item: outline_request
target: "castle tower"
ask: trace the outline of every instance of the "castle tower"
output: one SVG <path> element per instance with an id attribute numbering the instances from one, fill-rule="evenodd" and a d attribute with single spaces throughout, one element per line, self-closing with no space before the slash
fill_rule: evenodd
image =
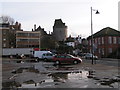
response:
<path id="1" fill-rule="evenodd" d="M 65 26 L 65 22 L 64 24 L 61 19 L 55 19 L 54 25 L 53 28 L 53 34 L 54 38 L 58 41 L 65 41 L 67 37 L 67 26 Z"/>

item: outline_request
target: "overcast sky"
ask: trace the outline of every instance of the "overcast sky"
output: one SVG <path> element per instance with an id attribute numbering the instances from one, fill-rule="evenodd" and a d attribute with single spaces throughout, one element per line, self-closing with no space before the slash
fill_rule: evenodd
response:
<path id="1" fill-rule="evenodd" d="M 2 11 L 0 10 L 1 15 L 7 15 L 13 18 L 15 19 L 13 20 L 20 22 L 22 25 L 22 29 L 25 31 L 31 31 L 35 23 L 36 24 L 38 28 L 39 24 L 47 33 L 50 31 L 52 32 L 55 19 L 62 19 L 62 20 L 68 27 L 68 37 L 71 33 L 72 36 L 81 35 L 83 36 L 81 37 L 88 37 L 91 33 L 91 16 L 90 7 L 92 6 L 93 9 L 99 9 L 97 10 L 101 13 L 99 14 L 95 14 L 95 11 L 93 11 L 93 31 L 94 33 L 106 27 L 110 27 L 115 29 L 118 30 L 118 1 L 120 0 L 1 0 L 0 5 L 0 9 L 1 7 Z"/>

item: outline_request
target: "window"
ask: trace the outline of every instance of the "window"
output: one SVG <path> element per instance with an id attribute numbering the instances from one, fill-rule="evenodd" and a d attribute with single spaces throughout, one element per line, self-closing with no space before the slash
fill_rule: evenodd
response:
<path id="1" fill-rule="evenodd" d="M 101 49 L 99 47 L 99 52 L 98 50 L 99 54 L 101 53 Z"/>
<path id="2" fill-rule="evenodd" d="M 104 37 L 102 37 L 102 44 L 104 44 Z"/>
<path id="3" fill-rule="evenodd" d="M 65 58 L 65 56 L 60 56 L 60 58 Z"/>
<path id="4" fill-rule="evenodd" d="M 97 44 L 97 37 L 95 40 L 95 44 Z"/>
<path id="5" fill-rule="evenodd" d="M 113 44 L 116 44 L 117 42 L 116 37 L 113 37 Z"/>
<path id="6" fill-rule="evenodd" d="M 66 58 L 71 58 L 71 56 L 66 56 Z"/>
<path id="7" fill-rule="evenodd" d="M 107 49 L 110 50 L 107 52 L 112 53 L 112 48 Z"/>
<path id="8" fill-rule="evenodd" d="M 98 38 L 98 42 L 99 46 L 101 43 L 100 42 L 100 38 Z"/>
<path id="9" fill-rule="evenodd" d="M 45 56 L 52 56 L 52 54 L 50 53 L 46 53 Z"/>
<path id="10" fill-rule="evenodd" d="M 6 35 L 6 32 L 3 32 L 3 35 Z"/>
<path id="11" fill-rule="evenodd" d="M 3 41 L 6 41 L 6 38 L 4 38 Z"/>
<path id="12" fill-rule="evenodd" d="M 91 40 L 89 40 L 89 44 L 91 45 Z"/>
<path id="13" fill-rule="evenodd" d="M 102 55 L 104 55 L 104 48 L 102 48 Z"/>
<path id="14" fill-rule="evenodd" d="M 92 50 L 90 48 L 90 53 L 92 53 Z"/>
<path id="15" fill-rule="evenodd" d="M 3 47 L 6 47 L 6 44 L 4 42 Z"/>
<path id="16" fill-rule="evenodd" d="M 120 36 L 118 39 L 118 44 L 120 44 Z"/>
<path id="17" fill-rule="evenodd" d="M 108 39 L 108 43 L 111 44 L 112 44 L 112 37 L 109 36 Z"/>

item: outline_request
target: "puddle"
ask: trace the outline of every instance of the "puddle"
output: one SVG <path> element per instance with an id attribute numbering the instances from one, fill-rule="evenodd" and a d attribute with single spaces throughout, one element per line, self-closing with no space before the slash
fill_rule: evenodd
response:
<path id="1" fill-rule="evenodd" d="M 12 73 L 16 74 L 26 72 L 30 72 L 39 73 L 39 71 L 33 67 L 28 67 L 30 68 L 20 68 L 16 70 L 13 70 Z"/>
<path id="2" fill-rule="evenodd" d="M 85 71 L 79 70 L 81 71 L 64 72 L 60 72 L 52 73 L 48 74 L 48 76 L 42 80 L 40 81 L 33 81 L 35 80 L 31 78 L 30 80 L 25 81 L 21 84 L 18 84 L 20 83 L 14 81 L 8 82 L 2 84 L 4 88 L 5 87 L 13 87 L 28 88 L 47 88 L 52 87 L 50 88 L 56 87 L 60 87 L 62 84 L 64 87 L 68 87 L 65 85 L 69 85 L 69 87 L 77 86 L 79 86 L 77 85 L 82 86 L 83 83 L 84 87 L 83 85 L 84 88 L 86 84 L 87 86 L 86 88 L 90 86 L 91 85 L 92 87 L 92 85 L 100 87 L 115 88 L 115 84 L 117 87 L 117 83 L 120 82 L 120 77 L 118 76 L 115 77 L 110 79 L 111 78 L 106 77 L 102 78 L 99 78 L 95 76 L 96 72 L 94 71 Z M 32 68 L 20 68 L 13 73 L 22 73 L 24 70 L 32 72 L 36 72 L 36 70 L 35 69 L 31 67 Z M 69 68 L 66 69 L 68 70 L 73 67 L 69 67 Z M 89 83 L 93 82 L 92 83 L 92 84 Z M 40 78 L 42 77 L 37 77 Z"/>
<path id="3" fill-rule="evenodd" d="M 8 81 L 10 82 L 6 82 L 2 83 L 2 87 L 5 88 L 12 88 L 17 87 L 21 87 L 21 84 L 18 82 L 12 81 Z"/>
<path id="4" fill-rule="evenodd" d="M 56 66 L 58 67 L 54 70 L 75 70 L 75 68 L 68 66 L 67 67 L 63 66 Z"/>
<path id="5" fill-rule="evenodd" d="M 36 83 L 32 80 L 27 81 L 23 82 L 24 83 L 28 84 L 32 84 Z"/>
<path id="6" fill-rule="evenodd" d="M 67 83 L 73 82 L 73 83 L 77 81 L 78 82 L 80 83 L 85 80 L 88 80 L 88 77 L 86 77 L 90 74 L 89 73 L 88 71 L 77 71 L 73 72 L 61 72 L 53 73 L 48 75 L 48 76 L 49 77 L 44 80 L 40 81 L 37 83 L 36 83 L 32 80 L 27 81 L 22 84 L 23 87 L 26 87 L 30 85 L 34 87 L 53 87 L 57 85 L 57 86 L 62 84 Z"/>
<path id="7" fill-rule="evenodd" d="M 102 78 L 104 79 L 99 81 L 101 85 L 113 87 L 112 83 L 113 84 L 117 82 L 118 84 L 120 82 L 120 78 L 111 78 L 113 79 L 106 78 Z"/>

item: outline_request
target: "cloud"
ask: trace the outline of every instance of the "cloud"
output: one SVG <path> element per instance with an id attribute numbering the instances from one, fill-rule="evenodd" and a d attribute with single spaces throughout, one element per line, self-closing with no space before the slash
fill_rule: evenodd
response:
<path id="1" fill-rule="evenodd" d="M 105 27 L 109 27 L 108 26 L 113 28 L 117 27 L 117 19 L 118 21 L 117 12 L 117 1 L 113 0 L 92 0 L 52 0 L 28 0 L 30 1 L 24 0 L 14 0 L 4 0 L 4 1 L 2 4 L 2 13 L 10 16 L 22 24 L 23 30 L 31 30 L 35 24 L 39 26 L 39 25 L 47 31 L 53 31 L 53 28 L 54 20 L 57 19 L 61 18 L 64 23 L 68 26 L 68 33 L 73 35 L 75 36 L 80 34 L 87 35 L 85 36 L 90 35 L 90 24 L 91 26 L 90 17 L 90 8 L 92 5 L 94 9 L 98 9 L 100 11 L 100 15 L 95 15 L 93 12 L 93 28 L 94 32 L 96 32 Z M 15 2 L 10 2 L 10 1 L 14 1 Z"/>

